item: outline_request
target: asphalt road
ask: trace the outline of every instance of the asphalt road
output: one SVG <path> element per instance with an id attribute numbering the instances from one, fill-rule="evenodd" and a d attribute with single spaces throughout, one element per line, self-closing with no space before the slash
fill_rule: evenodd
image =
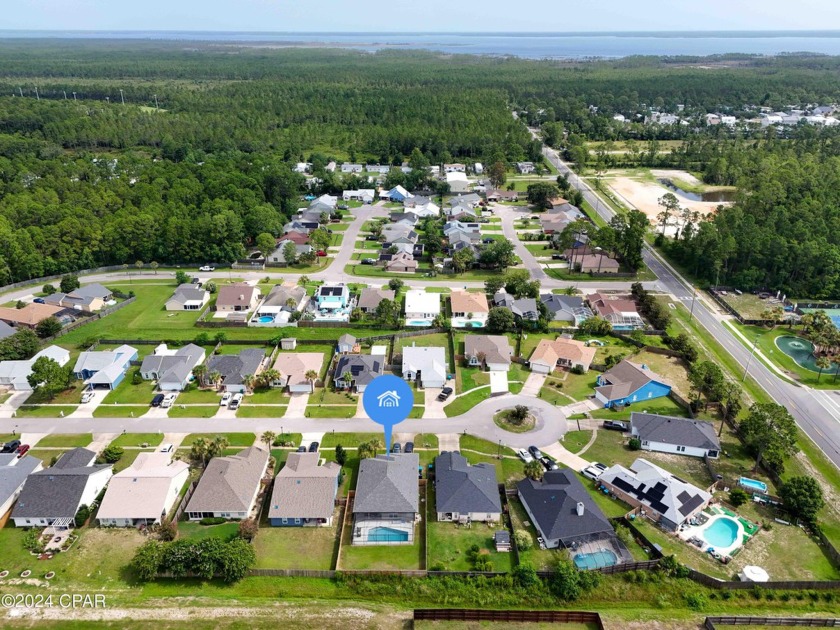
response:
<path id="1" fill-rule="evenodd" d="M 751 351 L 742 344 L 711 309 L 705 305 L 702 299 L 695 299 L 692 314 L 745 370 L 749 365 L 749 374 L 777 403 L 786 407 L 802 429 L 823 451 L 836 466 L 840 467 L 840 392 L 813 389 L 791 383 L 781 379 L 755 357 L 750 358 Z M 694 294 L 694 288 L 657 254 L 646 246 L 644 253 L 644 261 L 659 278 L 658 285 L 664 292 L 672 294 L 687 305 L 691 302 Z M 543 154 L 562 173 L 567 175 L 571 184 L 582 193 L 587 202 L 608 222 L 613 215 L 613 211 L 586 182 L 582 181 L 559 157 L 556 151 L 544 145 Z"/>

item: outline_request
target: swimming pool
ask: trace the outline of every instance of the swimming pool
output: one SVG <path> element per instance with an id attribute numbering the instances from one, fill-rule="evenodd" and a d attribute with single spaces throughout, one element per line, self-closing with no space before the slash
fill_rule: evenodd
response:
<path id="1" fill-rule="evenodd" d="M 409 535 L 407 531 L 394 529 L 392 528 L 379 526 L 369 530 L 367 537 L 367 542 L 407 542 L 409 539 Z"/>
<path id="2" fill-rule="evenodd" d="M 428 327 L 432 326 L 432 320 L 413 319 L 406 321 L 406 326 L 419 327 Z"/>
<path id="3" fill-rule="evenodd" d="M 605 549 L 596 552 L 576 554 L 573 559 L 577 568 L 582 570 L 589 569 L 594 569 L 617 565 L 618 559 L 614 552 Z"/>
<path id="4" fill-rule="evenodd" d="M 464 317 L 456 317 L 451 319 L 451 323 L 452 327 L 459 328 L 481 328 L 485 326 L 485 321 L 478 319 L 471 319 Z"/>
<path id="5" fill-rule="evenodd" d="M 744 477 L 739 477 L 739 485 L 743 486 L 743 487 L 763 493 L 767 493 L 767 484 L 758 480 L 756 480 Z"/>
<path id="6" fill-rule="evenodd" d="M 256 321 L 260 323 L 273 323 L 276 317 L 272 316 L 259 316 Z"/>
<path id="7" fill-rule="evenodd" d="M 702 538 L 712 547 L 717 550 L 729 549 L 738 539 L 739 527 L 739 523 L 733 519 L 725 516 L 721 516 L 715 520 L 709 526 L 702 530 Z"/>

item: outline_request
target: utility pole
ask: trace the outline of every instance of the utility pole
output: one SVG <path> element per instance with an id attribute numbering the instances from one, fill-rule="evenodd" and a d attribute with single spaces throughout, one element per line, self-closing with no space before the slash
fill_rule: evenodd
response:
<path id="1" fill-rule="evenodd" d="M 154 95 L 155 104 L 155 108 L 158 109 L 159 109 L 158 101 L 157 96 L 157 94 Z"/>
<path id="2" fill-rule="evenodd" d="M 123 89 L 120 89 L 119 91 L 120 93 L 122 105 L 125 105 L 125 103 Z"/>
<path id="3" fill-rule="evenodd" d="M 74 100 L 74 102 L 77 101 L 76 94 L 75 90 L 74 92 L 72 92 Z"/>
<path id="4" fill-rule="evenodd" d="M 40 99 L 37 86 L 36 85 L 34 89 L 36 96 L 36 100 L 38 100 L 39 102 Z"/>
<path id="5" fill-rule="evenodd" d="M 64 98 L 64 100 L 68 100 L 67 98 L 67 94 L 66 90 L 63 90 Z"/>
<path id="6" fill-rule="evenodd" d="M 693 318 L 693 313 L 696 297 L 696 291 L 692 286 L 692 299 L 690 313 L 690 319 L 689 321 L 691 322 Z"/>
<path id="7" fill-rule="evenodd" d="M 750 355 L 746 366 L 742 380 L 742 383 L 745 382 L 752 359 L 759 339 L 758 335 L 754 341 Z"/>
<path id="8" fill-rule="evenodd" d="M 21 97 L 23 97 L 22 87 L 19 86 L 19 92 Z"/>

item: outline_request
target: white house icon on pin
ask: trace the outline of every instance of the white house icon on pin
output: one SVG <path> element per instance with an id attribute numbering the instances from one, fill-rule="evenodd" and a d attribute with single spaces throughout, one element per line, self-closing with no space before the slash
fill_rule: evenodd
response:
<path id="1" fill-rule="evenodd" d="M 395 391 L 391 390 L 385 392 L 381 394 L 377 397 L 379 407 L 383 407 L 390 408 L 399 406 L 400 397 Z"/>

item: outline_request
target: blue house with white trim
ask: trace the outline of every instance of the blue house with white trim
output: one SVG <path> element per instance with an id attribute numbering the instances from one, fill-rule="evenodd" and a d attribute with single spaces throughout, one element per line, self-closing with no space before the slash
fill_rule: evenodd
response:
<path id="1" fill-rule="evenodd" d="M 648 369 L 646 365 L 634 363 L 630 361 L 624 360 L 597 377 L 595 391 L 595 398 L 607 408 L 632 404 L 667 396 L 670 392 L 672 387 L 663 377 Z"/>
<path id="2" fill-rule="evenodd" d="M 112 351 L 87 351 L 81 352 L 73 369 L 74 376 L 82 381 L 91 389 L 115 389 L 123 379 L 132 362 L 138 359 L 138 350 L 128 345 L 122 345 Z"/>
<path id="3" fill-rule="evenodd" d="M 388 191 L 387 196 L 391 201 L 396 202 L 403 202 L 407 199 L 414 196 L 406 190 L 402 185 L 398 185 Z"/>

